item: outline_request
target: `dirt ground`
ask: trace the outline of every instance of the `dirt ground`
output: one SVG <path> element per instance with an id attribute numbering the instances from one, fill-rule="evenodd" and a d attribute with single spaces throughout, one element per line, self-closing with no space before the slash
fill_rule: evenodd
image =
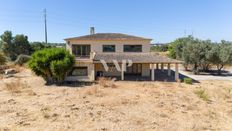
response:
<path id="1" fill-rule="evenodd" d="M 32 75 L 29 70 L 25 70 L 17 76 L 20 78 L 4 78 L 0 80 L 0 130 L 89 130 L 101 130 L 105 131 L 112 130 L 123 130 L 127 131 L 146 130 L 177 130 L 181 131 L 192 130 L 232 130 L 232 81 L 201 81 L 192 85 L 188 85 L 183 83 L 153 82 L 135 82 L 119 81 L 112 84 L 116 84 L 111 87 L 103 87 L 97 84 L 90 86 L 75 88 L 70 87 L 44 86 L 44 81 L 39 77 Z"/>

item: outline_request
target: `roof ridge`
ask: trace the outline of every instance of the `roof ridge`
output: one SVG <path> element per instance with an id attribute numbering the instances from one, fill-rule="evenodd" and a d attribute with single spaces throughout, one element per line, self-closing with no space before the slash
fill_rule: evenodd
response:
<path id="1" fill-rule="evenodd" d="M 127 34 L 119 33 L 96 33 L 94 34 L 86 35 L 77 37 L 67 38 L 65 40 L 75 39 L 78 40 L 151 40 L 153 39 L 147 38 L 146 38 L 138 36 L 131 35 Z"/>

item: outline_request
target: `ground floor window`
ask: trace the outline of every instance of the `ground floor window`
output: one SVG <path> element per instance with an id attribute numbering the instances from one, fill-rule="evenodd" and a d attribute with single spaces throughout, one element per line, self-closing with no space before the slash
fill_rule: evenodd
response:
<path id="1" fill-rule="evenodd" d="M 74 67 L 73 70 L 72 70 L 70 75 L 73 76 L 88 76 L 88 68 L 86 67 Z"/>

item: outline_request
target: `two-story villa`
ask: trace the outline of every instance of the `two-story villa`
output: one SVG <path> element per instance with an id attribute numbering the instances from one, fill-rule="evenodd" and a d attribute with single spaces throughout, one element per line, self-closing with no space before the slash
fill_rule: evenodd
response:
<path id="1" fill-rule="evenodd" d="M 90 35 L 81 36 L 77 37 L 69 38 L 65 39 L 67 48 L 72 54 L 76 56 L 76 63 L 74 68 L 67 78 L 67 80 L 72 81 L 94 81 L 97 77 L 102 76 L 116 77 L 124 80 L 126 76 L 131 76 L 141 78 L 150 78 L 150 80 L 155 80 L 155 70 L 159 68 L 159 64 L 162 71 L 166 64 L 168 69 L 167 75 L 169 76 L 171 75 L 170 64 L 175 64 L 175 79 L 177 80 L 179 77 L 178 70 L 178 66 L 181 62 L 176 60 L 170 59 L 166 57 L 150 52 L 150 48 L 152 39 L 123 34 L 117 33 L 95 33 L 94 29 L 92 26 L 90 29 Z M 118 70 L 119 67 L 122 70 Z M 104 65 L 106 62 L 107 66 Z"/>

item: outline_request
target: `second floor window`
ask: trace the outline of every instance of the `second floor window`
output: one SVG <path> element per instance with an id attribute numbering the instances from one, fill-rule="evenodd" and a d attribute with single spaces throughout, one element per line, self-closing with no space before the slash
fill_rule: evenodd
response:
<path id="1" fill-rule="evenodd" d="M 142 45 L 124 45 L 124 52 L 142 52 Z"/>
<path id="2" fill-rule="evenodd" d="M 77 57 L 89 57 L 90 55 L 90 45 L 72 45 L 72 53 Z"/>
<path id="3" fill-rule="evenodd" d="M 115 45 L 103 45 L 103 52 L 115 52 Z"/>

